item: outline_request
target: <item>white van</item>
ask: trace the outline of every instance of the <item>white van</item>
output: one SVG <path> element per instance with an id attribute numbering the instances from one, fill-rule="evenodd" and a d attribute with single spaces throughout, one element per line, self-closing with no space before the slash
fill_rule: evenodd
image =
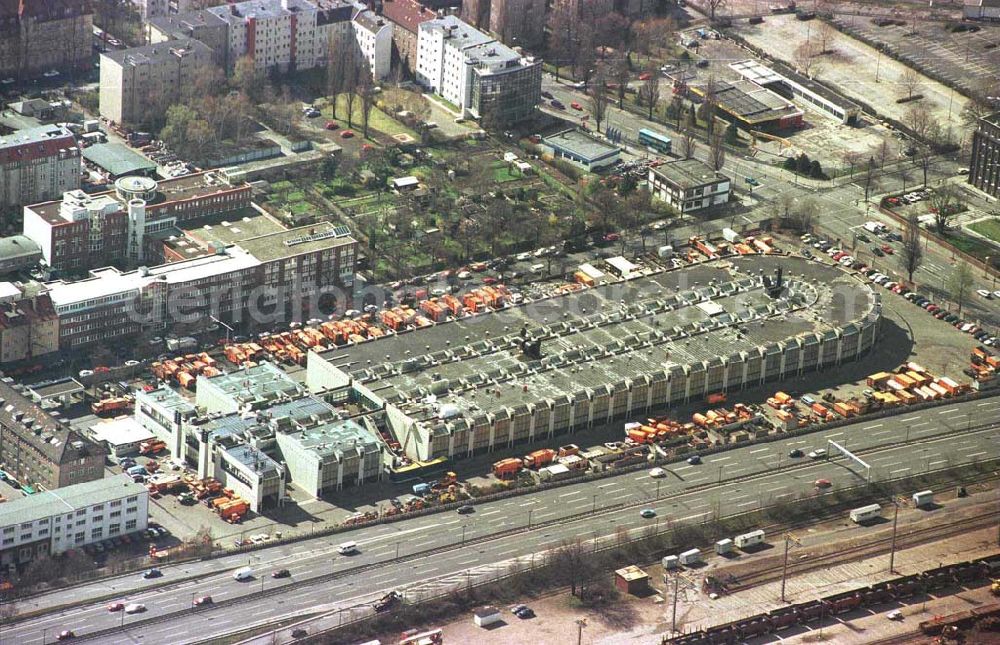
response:
<path id="1" fill-rule="evenodd" d="M 542 273 L 545 269 L 545 264 L 533 264 L 530 269 L 532 273 L 538 274 Z"/>
<path id="2" fill-rule="evenodd" d="M 340 544 L 337 548 L 339 554 L 345 555 L 358 552 L 358 546 L 356 542 L 351 541 Z"/>
<path id="3" fill-rule="evenodd" d="M 253 578 L 253 571 L 251 567 L 243 567 L 233 572 L 233 578 L 237 581 L 242 582 Z"/>

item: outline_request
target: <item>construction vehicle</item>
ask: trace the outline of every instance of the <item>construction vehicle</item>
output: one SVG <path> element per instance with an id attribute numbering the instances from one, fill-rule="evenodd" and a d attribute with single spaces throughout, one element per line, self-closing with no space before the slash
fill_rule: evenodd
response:
<path id="1" fill-rule="evenodd" d="M 523 467 L 523 463 L 521 459 L 513 458 L 508 458 L 494 463 L 492 473 L 499 479 L 511 479 L 517 476 L 517 475 Z"/>
<path id="2" fill-rule="evenodd" d="M 108 397 L 92 403 L 91 408 L 93 414 L 100 416 L 126 413 L 133 407 L 133 401 L 131 397 Z"/>
<path id="3" fill-rule="evenodd" d="M 139 452 L 142 455 L 154 455 L 167 448 L 166 443 L 158 439 L 155 439 L 147 441 L 141 442 Z"/>
<path id="4" fill-rule="evenodd" d="M 547 448 L 531 452 L 523 458 L 523 463 L 525 468 L 530 468 L 537 469 L 549 464 L 557 458 L 557 451 Z"/>
<path id="5" fill-rule="evenodd" d="M 377 614 L 391 609 L 401 602 L 403 598 L 401 594 L 395 591 L 390 591 L 381 598 L 375 601 L 373 605 L 374 610 Z"/>

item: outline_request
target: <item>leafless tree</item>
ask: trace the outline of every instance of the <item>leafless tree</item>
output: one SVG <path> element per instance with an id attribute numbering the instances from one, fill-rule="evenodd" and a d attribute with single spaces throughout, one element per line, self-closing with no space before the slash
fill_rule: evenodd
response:
<path id="1" fill-rule="evenodd" d="M 884 168 L 886 163 L 887 159 L 891 157 L 893 153 L 893 146 L 889 139 L 883 138 L 874 150 L 874 157 L 878 159 L 879 163 L 879 168 Z"/>
<path id="2" fill-rule="evenodd" d="M 595 129 L 599 132 L 607 112 L 608 102 L 608 98 L 606 88 L 606 78 L 603 66 L 598 66 L 596 73 L 589 86 L 588 90 L 590 110 L 595 122 Z"/>
<path id="3" fill-rule="evenodd" d="M 358 66 L 353 64 L 346 68 L 344 73 L 342 90 L 345 98 L 345 102 L 344 106 L 348 127 L 352 127 L 355 108 L 357 105 L 359 83 L 360 79 Z"/>
<path id="4" fill-rule="evenodd" d="M 789 214 L 789 219 L 796 228 L 801 231 L 812 231 L 814 221 L 819 212 L 819 205 L 812 199 L 805 198 L 800 202 L 794 204 Z"/>
<path id="5" fill-rule="evenodd" d="M 912 210 L 908 217 L 903 233 L 902 248 L 899 256 L 904 270 L 907 274 L 908 278 L 908 282 L 913 283 L 913 275 L 923 261 L 923 247 L 920 233 L 918 212 Z"/>
<path id="6" fill-rule="evenodd" d="M 860 163 L 863 158 L 862 154 L 856 151 L 849 150 L 842 153 L 842 158 L 845 163 L 849 165 L 850 169 L 850 177 L 853 178 L 853 173 L 856 166 Z"/>
<path id="7" fill-rule="evenodd" d="M 933 154 L 930 147 L 925 145 L 923 145 L 918 147 L 916 153 L 913 158 L 914 164 L 918 166 L 922 171 L 923 186 L 926 186 L 928 181 L 928 171 L 933 159 Z"/>
<path id="8" fill-rule="evenodd" d="M 815 54 L 813 45 L 808 42 L 803 42 L 793 51 L 792 58 L 792 62 L 800 72 L 807 76 L 811 77 L 811 71 L 813 70 Z"/>
<path id="9" fill-rule="evenodd" d="M 711 135 L 709 143 L 710 145 L 710 156 L 712 168 L 717 172 L 721 171 L 725 162 L 725 157 L 724 132 L 717 132 Z"/>
<path id="10" fill-rule="evenodd" d="M 819 54 L 825 54 L 830 52 L 839 33 L 835 26 L 825 20 L 819 23 L 816 31 L 819 44 Z"/>
<path id="11" fill-rule="evenodd" d="M 621 57 L 614 62 L 611 67 L 611 75 L 616 87 L 619 109 L 623 109 L 624 98 L 628 88 L 628 83 L 630 79 L 630 72 L 627 58 Z"/>
<path id="12" fill-rule="evenodd" d="M 728 5 L 728 0 L 706 0 L 706 4 L 709 11 L 710 21 L 715 22 L 717 13 Z"/>
<path id="13" fill-rule="evenodd" d="M 633 23 L 632 29 L 635 49 L 640 52 L 647 54 L 651 54 L 662 47 L 671 45 L 674 41 L 677 28 L 676 22 L 670 17 L 652 18 Z"/>
<path id="14" fill-rule="evenodd" d="M 697 144 L 694 133 L 692 128 L 686 127 L 680 131 L 680 153 L 684 159 L 691 159 L 695 153 Z"/>
<path id="15" fill-rule="evenodd" d="M 957 214 L 960 203 L 956 189 L 951 184 L 946 184 L 937 188 L 929 197 L 929 205 L 935 216 L 935 225 L 936 229 L 939 234 L 944 234 L 950 226 L 951 219 Z"/>
<path id="16" fill-rule="evenodd" d="M 948 293 L 958 306 L 958 315 L 960 316 L 967 297 L 972 289 L 974 282 L 974 277 L 972 268 L 967 262 L 963 261 L 954 266 L 948 280 Z"/>
<path id="17" fill-rule="evenodd" d="M 338 102 L 340 95 L 351 90 L 351 82 L 355 65 L 355 50 L 356 44 L 353 39 L 339 31 L 335 31 L 331 35 L 327 44 L 326 77 L 326 91 L 331 107 L 333 118 L 337 118 Z"/>
<path id="18" fill-rule="evenodd" d="M 567 540 L 558 548 L 551 552 L 549 557 L 554 570 L 562 572 L 564 577 L 563 583 L 570 586 L 572 595 L 582 597 L 586 596 L 586 588 L 599 574 L 595 566 L 595 561 L 591 553 L 591 549 L 587 548 L 580 539 L 576 537 L 573 541 Z"/>
<path id="19" fill-rule="evenodd" d="M 357 91 L 360 102 L 363 134 L 364 139 L 369 137 L 369 124 L 371 112 L 374 107 L 377 96 L 370 66 L 366 58 L 359 57 L 357 73 L 358 83 Z"/>
<path id="20" fill-rule="evenodd" d="M 911 105 L 907 110 L 904 116 L 905 124 L 912 129 L 915 134 L 921 139 L 926 138 L 929 133 L 936 128 L 936 121 L 927 106 L 923 105 Z"/>
<path id="21" fill-rule="evenodd" d="M 647 106 L 647 119 L 652 120 L 655 109 L 660 97 L 659 74 L 654 71 L 648 80 L 644 82 L 639 91 L 640 101 Z"/>
<path id="22" fill-rule="evenodd" d="M 918 88 L 921 83 L 920 75 L 913 69 L 907 66 L 898 78 L 898 83 L 906 92 L 907 99 L 912 99 L 914 91 Z"/>

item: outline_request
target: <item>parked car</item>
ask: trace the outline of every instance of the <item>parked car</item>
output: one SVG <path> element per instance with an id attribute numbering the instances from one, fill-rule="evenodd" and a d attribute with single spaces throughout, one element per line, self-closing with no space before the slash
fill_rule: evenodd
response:
<path id="1" fill-rule="evenodd" d="M 350 130 L 343 130 L 340 134 L 340 138 L 346 139 L 353 138 L 354 136 L 354 132 Z"/>
<path id="2" fill-rule="evenodd" d="M 976 289 L 976 293 L 982 297 L 988 299 L 993 299 L 993 294 L 989 290 L 985 289 Z"/>
<path id="3" fill-rule="evenodd" d="M 562 102 L 557 99 L 553 99 L 550 101 L 550 105 L 555 108 L 560 110 L 564 110 L 565 106 Z"/>
<path id="4" fill-rule="evenodd" d="M 554 98 L 552 94 L 550 92 L 546 91 L 541 91 L 541 96 L 546 99 L 550 99 L 550 100 Z"/>
<path id="5" fill-rule="evenodd" d="M 325 123 L 325 129 L 330 130 L 335 130 L 339 128 L 339 124 L 336 121 L 330 120 Z"/>
<path id="6" fill-rule="evenodd" d="M 584 110 L 583 109 L 582 105 L 580 103 L 573 101 L 575 102 L 571 102 L 570 107 L 575 110 L 580 111 Z"/>

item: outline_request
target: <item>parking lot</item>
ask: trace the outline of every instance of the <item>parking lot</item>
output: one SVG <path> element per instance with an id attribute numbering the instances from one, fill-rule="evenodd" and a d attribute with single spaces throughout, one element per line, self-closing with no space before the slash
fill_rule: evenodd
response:
<path id="1" fill-rule="evenodd" d="M 897 21 L 905 24 L 876 24 L 874 20 L 857 17 L 838 17 L 835 21 L 839 27 L 849 32 L 861 33 L 864 38 L 880 43 L 920 69 L 925 69 L 955 85 L 963 92 L 969 95 L 983 91 L 998 83 L 997 70 L 1000 66 L 1000 27 L 986 22 L 970 26 L 974 31 L 952 32 L 941 22 L 907 22 L 905 14 Z"/>

